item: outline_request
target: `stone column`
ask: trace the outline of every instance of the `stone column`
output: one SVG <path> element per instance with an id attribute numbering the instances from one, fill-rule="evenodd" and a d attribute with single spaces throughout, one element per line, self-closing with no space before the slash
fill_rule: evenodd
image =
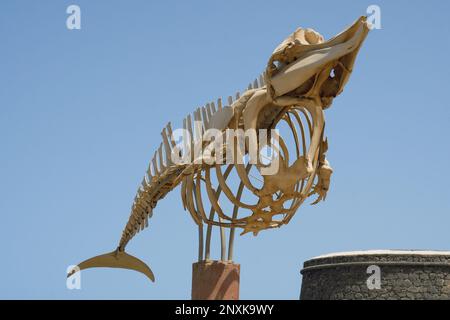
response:
<path id="1" fill-rule="evenodd" d="M 219 261 L 202 261 L 200 262 L 193 263 L 192 282 L 192 289 L 191 294 L 192 300 L 239 300 L 240 265 L 231 262 Z"/>
<path id="2" fill-rule="evenodd" d="M 369 299 L 419 300 L 426 299 L 450 299 L 450 251 L 389 250 L 369 250 L 328 254 L 313 258 L 305 262 L 302 272 L 303 278 L 300 299 L 313 300 Z"/>

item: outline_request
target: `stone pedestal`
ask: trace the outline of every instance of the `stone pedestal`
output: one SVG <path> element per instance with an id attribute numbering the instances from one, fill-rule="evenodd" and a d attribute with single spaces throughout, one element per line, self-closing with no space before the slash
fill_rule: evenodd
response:
<path id="1" fill-rule="evenodd" d="M 200 262 L 193 263 L 192 284 L 192 289 L 191 294 L 192 300 L 239 300 L 240 265 L 231 262 L 215 261 L 202 261 Z"/>
<path id="2" fill-rule="evenodd" d="M 361 251 L 336 253 L 320 256 L 306 261 L 301 272 L 303 276 L 300 299 L 312 300 L 369 299 L 419 300 L 424 299 L 450 299 L 450 251 L 389 250 L 372 250 L 370 251 Z"/>

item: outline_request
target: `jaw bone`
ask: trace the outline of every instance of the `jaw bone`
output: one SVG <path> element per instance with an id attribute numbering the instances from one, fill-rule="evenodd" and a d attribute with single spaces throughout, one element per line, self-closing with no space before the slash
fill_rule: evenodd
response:
<path id="1" fill-rule="evenodd" d="M 336 96 L 341 93 L 350 75 L 358 52 L 369 31 L 369 26 L 365 17 L 360 17 L 349 27 L 328 41 L 324 41 L 322 36 L 311 29 L 298 29 L 280 44 L 274 51 L 269 59 L 265 73 L 265 86 L 253 92 L 243 111 L 244 125 L 245 130 L 257 128 L 257 124 L 261 112 L 267 105 L 279 109 L 295 105 L 301 105 L 311 110 L 318 108 L 325 109 L 329 107 Z"/>
<path id="2" fill-rule="evenodd" d="M 361 17 L 348 28 L 333 38 L 324 42 L 322 36 L 310 29 L 298 29 L 277 47 L 269 60 L 266 72 L 266 80 L 269 93 L 273 100 L 284 95 L 292 95 L 297 97 L 320 96 L 327 107 L 333 98 L 341 93 L 351 72 L 357 53 L 369 30 L 368 24 L 365 17 Z M 332 69 L 334 74 L 330 75 Z"/>

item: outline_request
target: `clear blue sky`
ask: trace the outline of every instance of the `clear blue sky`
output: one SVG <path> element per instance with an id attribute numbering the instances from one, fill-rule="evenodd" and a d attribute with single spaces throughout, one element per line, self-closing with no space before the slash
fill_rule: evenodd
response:
<path id="1" fill-rule="evenodd" d="M 326 112 L 330 148 L 328 156 L 335 171 L 327 201 L 315 206 L 303 205 L 289 225 L 254 237 L 248 234 L 237 238 L 234 260 L 241 264 L 241 298 L 298 299 L 301 280 L 299 272 L 303 262 L 313 256 L 330 252 L 365 249 L 449 249 L 450 204 L 449 163 L 450 109 L 448 103 L 450 65 L 449 22 L 450 6 L 447 1 L 174 1 L 59 1 L 1 1 L 0 9 L 0 298 L 35 298 L 88 299 L 95 298 L 182 299 L 190 297 L 191 265 L 197 254 L 197 231 L 188 213 L 182 210 L 178 188 L 158 204 L 149 228 L 130 243 L 128 251 L 148 263 L 156 274 L 156 283 L 151 283 L 141 274 L 127 270 L 93 269 L 82 273 L 82 290 L 66 290 L 65 275 L 67 266 L 115 248 L 129 213 L 129 209 L 154 148 L 160 141 L 160 131 L 169 119 L 178 126 L 185 115 L 211 99 L 231 94 L 244 87 L 262 71 L 274 47 L 298 26 L 315 28 L 328 39 L 365 13 L 368 5 L 377 4 L 381 7 L 382 29 L 370 33 L 359 55 L 354 72 L 344 92 Z M 69 31 L 66 27 L 66 7 L 77 3 L 82 9 L 82 30 Z"/>

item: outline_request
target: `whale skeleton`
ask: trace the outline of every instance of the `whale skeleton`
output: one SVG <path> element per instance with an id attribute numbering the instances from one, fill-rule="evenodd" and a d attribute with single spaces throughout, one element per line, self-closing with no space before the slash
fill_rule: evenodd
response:
<path id="1" fill-rule="evenodd" d="M 251 83 L 244 92 L 229 96 L 226 103 L 219 99 L 197 109 L 183 120 L 183 128 L 189 132 L 192 138 L 191 145 L 202 144 L 201 133 L 209 128 L 224 132 L 228 129 L 258 130 L 271 128 L 281 119 L 285 120 L 295 132 L 296 142 L 308 135 L 303 132 L 297 134 L 292 119 L 299 119 L 299 114 L 305 116 L 309 133 L 309 148 L 303 150 L 303 156 L 298 156 L 293 165 L 289 166 L 286 159 L 279 155 L 280 164 L 278 174 L 263 176 L 263 188 L 256 188 L 249 180 L 248 166 L 237 164 L 229 166 L 223 174 L 218 163 L 207 164 L 203 161 L 192 161 L 188 163 L 174 163 L 173 155 L 183 153 L 173 139 L 173 131 L 170 121 L 161 132 L 162 141 L 153 156 L 132 205 L 130 215 L 117 247 L 114 251 L 85 260 L 69 273 L 68 277 L 80 270 L 97 267 L 125 268 L 141 272 L 154 282 L 155 277 L 150 268 L 142 261 L 125 252 L 126 245 L 135 235 L 148 226 L 148 222 L 159 200 L 181 183 L 181 195 L 184 207 L 189 211 L 200 232 L 199 260 L 203 259 L 203 224 L 208 225 L 206 259 L 209 259 L 209 244 L 212 225 L 231 228 L 229 257 L 230 261 L 235 228 L 243 228 L 243 233 L 252 232 L 256 235 L 259 231 L 287 224 L 305 199 L 314 194 L 319 196 L 313 204 L 325 199 L 329 187 L 332 170 L 325 156 L 328 144 L 324 136 L 324 110 L 330 106 L 334 98 L 341 93 L 350 76 L 358 52 L 369 30 L 369 26 L 365 17 L 360 17 L 349 27 L 328 41 L 314 30 L 299 28 L 281 43 L 270 56 L 265 72 Z M 231 168 L 235 168 L 241 181 L 237 194 L 233 194 L 225 182 Z M 235 206 L 231 217 L 223 212 L 218 202 L 218 195 L 222 191 Z M 212 206 L 209 216 L 205 212 L 201 198 L 200 183 L 204 183 Z M 244 188 L 249 189 L 259 200 L 256 205 L 247 205 L 240 200 Z M 215 169 L 220 186 L 215 189 L 211 187 L 211 169 Z M 237 219 L 237 212 L 241 207 L 252 211 L 252 215 Z M 292 205 L 286 209 L 282 204 L 287 200 L 292 200 Z M 278 215 L 283 216 L 280 221 L 273 218 Z M 219 219 L 213 219 L 216 212 Z M 275 193 L 278 198 L 273 200 Z M 223 232 L 221 242 L 223 247 Z"/>

